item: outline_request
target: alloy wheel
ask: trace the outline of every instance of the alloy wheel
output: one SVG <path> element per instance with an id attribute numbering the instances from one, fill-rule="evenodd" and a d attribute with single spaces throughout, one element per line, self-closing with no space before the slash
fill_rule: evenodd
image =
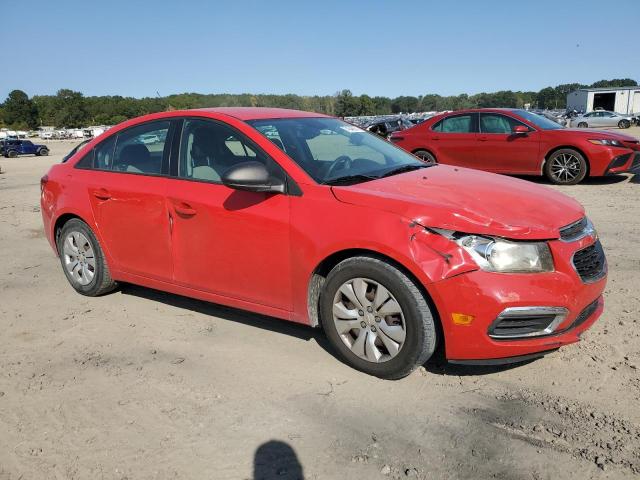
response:
<path id="1" fill-rule="evenodd" d="M 71 279 L 80 285 L 85 286 L 89 284 L 94 278 L 96 269 L 95 256 L 91 243 L 83 233 L 76 231 L 72 231 L 66 237 L 63 245 L 64 265 Z"/>
<path id="2" fill-rule="evenodd" d="M 580 175 L 582 166 L 580 161 L 576 155 L 569 153 L 563 153 L 555 156 L 551 161 L 550 171 L 555 180 L 561 183 L 565 183 L 570 182 L 575 179 Z"/>
<path id="3" fill-rule="evenodd" d="M 342 284 L 334 296 L 333 305 L 333 320 L 338 334 L 345 345 L 357 356 L 372 363 L 382 363 L 394 358 L 400 351 L 405 341 L 406 335 L 406 325 L 402 308 L 390 291 L 378 282 L 367 278 L 353 278 Z"/>

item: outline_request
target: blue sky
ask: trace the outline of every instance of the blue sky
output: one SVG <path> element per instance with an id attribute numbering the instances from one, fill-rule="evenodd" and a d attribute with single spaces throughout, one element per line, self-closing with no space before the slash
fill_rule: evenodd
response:
<path id="1" fill-rule="evenodd" d="M 56 0 L 20 2 L 4 0 L 1 11 L 0 44 L 3 50 L 0 77 L 0 101 L 15 87 L 33 94 L 53 94 L 60 88 L 70 88 L 91 95 L 151 96 L 185 92 L 214 93 L 286 93 L 327 95 L 347 87 L 357 94 L 394 96 L 433 93 L 445 95 L 507 89 L 536 91 L 546 86 L 574 82 L 590 83 L 603 78 L 630 77 L 640 81 L 639 39 L 640 7 L 638 0 L 594 1 L 412 1 L 299 1 L 105 0 L 95 2 Z"/>

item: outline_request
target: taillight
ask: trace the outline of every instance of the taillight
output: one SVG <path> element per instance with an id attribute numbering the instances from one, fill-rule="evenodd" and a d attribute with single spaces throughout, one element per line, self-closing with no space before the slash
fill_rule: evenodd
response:
<path id="1" fill-rule="evenodd" d="M 40 183 L 41 189 L 41 194 L 44 190 L 44 188 L 45 186 L 48 181 L 48 175 L 43 175 L 45 176 L 41 177 Z"/>

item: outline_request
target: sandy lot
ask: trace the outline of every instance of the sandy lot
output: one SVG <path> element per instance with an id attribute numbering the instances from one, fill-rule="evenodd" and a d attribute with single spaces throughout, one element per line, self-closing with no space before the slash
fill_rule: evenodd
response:
<path id="1" fill-rule="evenodd" d="M 51 157 L 0 158 L 0 179 L 0 479 L 245 479 L 506 478 L 511 479 L 638 478 L 640 470 L 640 179 L 627 174 L 560 189 L 583 203 L 597 227 L 609 259 L 610 271 L 605 313 L 580 342 L 534 362 L 509 368 L 453 367 L 436 360 L 399 382 L 382 381 L 356 372 L 333 358 L 321 333 L 297 325 L 130 285 L 102 298 L 84 298 L 71 290 L 43 234 L 39 209 L 39 179 L 73 144 L 51 141 Z M 640 128 L 625 131 L 640 136 Z"/>

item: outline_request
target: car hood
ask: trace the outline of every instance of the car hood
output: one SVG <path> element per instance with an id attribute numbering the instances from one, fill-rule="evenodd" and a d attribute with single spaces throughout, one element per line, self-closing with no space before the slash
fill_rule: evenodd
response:
<path id="1" fill-rule="evenodd" d="M 516 239 L 547 239 L 558 238 L 560 228 L 578 220 L 584 215 L 584 209 L 577 201 L 550 188 L 514 178 L 463 168 L 439 165 L 432 167 L 349 186 L 331 187 L 335 196 L 341 202 L 392 212 L 423 226 Z"/>
<path id="2" fill-rule="evenodd" d="M 565 129 L 549 130 L 546 132 L 553 132 L 561 134 L 571 133 L 573 135 L 579 135 L 586 138 L 597 138 L 614 139 L 616 140 L 638 142 L 637 138 L 630 135 L 604 130 L 585 129 L 577 128 L 563 128 Z"/>

